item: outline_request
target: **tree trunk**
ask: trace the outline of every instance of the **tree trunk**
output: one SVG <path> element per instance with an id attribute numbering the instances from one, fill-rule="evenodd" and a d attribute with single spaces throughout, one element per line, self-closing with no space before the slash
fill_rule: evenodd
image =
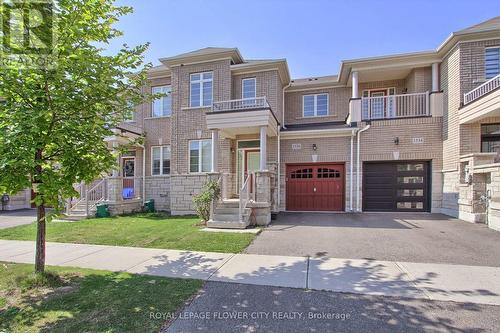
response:
<path id="1" fill-rule="evenodd" d="M 35 272 L 39 273 L 43 273 L 45 269 L 45 247 L 46 225 L 46 218 L 45 203 L 43 199 L 41 204 L 37 206 L 37 233 L 36 244 L 35 267 Z M 36 166 L 35 169 L 35 182 L 37 186 L 35 193 L 35 201 L 39 194 L 38 187 L 42 181 L 42 174 L 43 170 L 41 164 L 43 153 L 42 149 L 37 149 L 35 157 Z"/>
<path id="2" fill-rule="evenodd" d="M 45 242 L 46 230 L 45 207 L 43 204 L 37 207 L 37 229 L 36 246 L 35 269 L 36 273 L 43 273 L 45 268 Z"/>

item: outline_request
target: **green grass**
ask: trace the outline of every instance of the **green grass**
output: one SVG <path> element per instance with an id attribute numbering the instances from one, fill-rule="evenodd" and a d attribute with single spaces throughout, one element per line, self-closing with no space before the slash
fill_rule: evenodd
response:
<path id="1" fill-rule="evenodd" d="M 158 332 L 165 320 L 151 318 L 151 312 L 173 313 L 202 286 L 202 281 L 164 278 L 84 269 L 49 267 L 50 272 L 43 275 L 35 275 L 33 265 L 4 263 L 0 262 L 0 332 L 154 332 Z"/>
<path id="2" fill-rule="evenodd" d="M 242 234 L 215 232 L 204 232 L 199 229 L 203 228 L 197 225 L 200 219 L 193 217 L 170 217 L 158 214 L 139 214 L 137 215 L 85 220 L 78 222 L 52 222 L 47 225 L 47 241 L 56 242 L 92 244 L 124 246 L 201 251 L 216 252 L 239 253 L 249 245 L 255 236 L 251 234 Z M 19 240 L 36 240 L 36 224 L 31 224 L 0 230 L 0 239 Z"/>

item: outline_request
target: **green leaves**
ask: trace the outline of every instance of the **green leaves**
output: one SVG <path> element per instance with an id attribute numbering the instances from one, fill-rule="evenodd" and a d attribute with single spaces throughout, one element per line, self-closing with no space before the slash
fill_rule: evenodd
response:
<path id="1" fill-rule="evenodd" d="M 131 48 L 125 47 L 114 55 L 103 55 L 98 45 L 107 45 L 112 38 L 122 34 L 112 26 L 120 17 L 131 12 L 131 8 L 114 6 L 114 0 L 61 0 L 57 2 L 55 25 L 57 40 L 53 51 L 55 63 L 48 67 L 25 69 L 22 63 L 8 68 L 0 68 L 0 94 L 5 100 L 0 106 L 0 189 L 12 194 L 29 187 L 35 179 L 40 183 L 37 188 L 38 196 L 36 204 L 61 208 L 62 200 L 74 195 L 73 184 L 83 181 L 92 181 L 115 167 L 116 159 L 104 139 L 112 134 L 111 130 L 132 113 L 135 106 L 150 100 L 150 96 L 141 90 L 146 78 L 145 70 L 150 67 L 143 64 L 143 54 L 147 48 L 147 44 Z"/>

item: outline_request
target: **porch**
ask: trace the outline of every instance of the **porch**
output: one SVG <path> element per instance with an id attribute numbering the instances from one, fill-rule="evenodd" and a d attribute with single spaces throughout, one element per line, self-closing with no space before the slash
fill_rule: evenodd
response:
<path id="1" fill-rule="evenodd" d="M 278 159 L 271 161 L 270 156 L 276 157 L 279 150 L 277 138 L 279 130 L 279 124 L 276 116 L 269 105 L 265 97 L 216 102 L 206 116 L 208 129 L 212 131 L 212 173 L 216 178 L 222 191 L 221 199 L 212 203 L 211 216 L 208 226 L 215 228 L 245 228 L 250 225 L 267 225 L 271 219 L 271 212 L 277 210 L 278 166 Z M 230 146 L 221 151 L 221 139 L 230 142 Z"/>
<path id="2" fill-rule="evenodd" d="M 66 202 L 66 216 L 71 219 L 81 219 L 94 216 L 98 205 L 102 203 L 107 203 L 111 215 L 117 215 L 141 211 L 145 195 L 145 169 L 144 165 L 145 147 L 136 141 L 143 135 L 140 130 L 130 125 L 124 125 L 124 128 L 120 127 L 113 130 L 114 135 L 106 138 L 109 148 L 116 154 L 117 164 L 117 168 L 113 170 L 108 174 L 102 174 L 100 178 L 90 183 L 82 182 L 73 186 L 78 195 Z M 118 153 L 118 148 L 123 145 L 130 145 L 130 149 L 125 152 Z"/>

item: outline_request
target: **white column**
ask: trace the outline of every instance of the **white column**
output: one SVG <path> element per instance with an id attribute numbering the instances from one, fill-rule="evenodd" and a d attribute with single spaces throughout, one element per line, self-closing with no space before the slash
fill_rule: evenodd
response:
<path id="1" fill-rule="evenodd" d="M 355 71 L 353 72 L 352 73 L 352 98 L 359 98 L 359 84 L 358 73 L 359 72 Z"/>
<path id="2" fill-rule="evenodd" d="M 439 82 L 439 63 L 433 63 L 432 66 L 432 92 L 435 92 L 440 91 Z"/>
<path id="3" fill-rule="evenodd" d="M 260 171 L 265 171 L 267 168 L 267 128 L 266 126 L 262 126 L 261 128 L 260 126 Z"/>
<path id="4" fill-rule="evenodd" d="M 212 133 L 212 148 L 211 146 L 212 167 L 211 171 L 215 173 L 219 171 L 219 162 L 218 158 L 219 142 L 219 133 L 217 130 L 213 130 Z"/>

